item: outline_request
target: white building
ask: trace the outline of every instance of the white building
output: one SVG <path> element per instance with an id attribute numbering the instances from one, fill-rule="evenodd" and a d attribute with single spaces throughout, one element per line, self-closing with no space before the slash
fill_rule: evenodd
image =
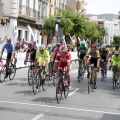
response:
<path id="1" fill-rule="evenodd" d="M 110 21 L 106 20 L 105 23 L 105 28 L 107 32 L 107 35 L 105 36 L 104 43 L 108 45 L 111 45 L 109 44 L 113 41 L 113 37 L 116 35 L 120 35 L 120 32 L 119 21 L 115 19 L 115 20 Z"/>
<path id="2" fill-rule="evenodd" d="M 92 16 L 94 17 L 90 17 L 90 20 L 98 24 L 99 24 L 103 25 L 106 30 L 106 34 L 107 33 L 105 37 L 104 38 L 104 44 L 107 45 L 111 45 L 109 44 L 113 41 L 113 37 L 116 35 L 120 35 L 120 27 L 119 20 L 118 19 L 114 19 L 111 21 L 110 21 L 103 19 L 98 19 L 97 16 Z"/>
<path id="3" fill-rule="evenodd" d="M 27 41 L 33 40 L 33 37 L 30 31 L 27 26 L 28 24 L 31 27 L 34 33 L 35 37 L 34 39 L 39 41 L 39 43 L 47 43 L 47 41 L 46 37 L 39 36 L 41 31 L 42 25 L 44 21 L 49 15 L 49 0 L 0 0 L 0 21 L 3 17 L 7 20 L 6 25 L 4 25 L 0 24 L 0 37 L 3 39 L 6 34 L 9 38 L 12 38 L 12 43 L 14 43 L 17 39 L 17 38 L 26 40 Z"/>

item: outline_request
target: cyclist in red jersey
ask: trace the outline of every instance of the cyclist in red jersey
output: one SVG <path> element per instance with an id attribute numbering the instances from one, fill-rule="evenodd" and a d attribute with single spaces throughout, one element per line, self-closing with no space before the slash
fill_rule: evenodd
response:
<path id="1" fill-rule="evenodd" d="M 70 74 L 70 70 L 72 62 L 71 57 L 71 55 L 68 51 L 67 46 L 63 45 L 60 47 L 60 52 L 58 52 L 55 58 L 55 62 L 53 68 L 53 75 L 56 70 L 57 67 L 58 69 L 58 79 L 60 75 L 59 70 L 62 69 L 60 70 L 65 70 L 67 74 L 68 82 L 68 87 L 70 88 L 71 87 Z"/>

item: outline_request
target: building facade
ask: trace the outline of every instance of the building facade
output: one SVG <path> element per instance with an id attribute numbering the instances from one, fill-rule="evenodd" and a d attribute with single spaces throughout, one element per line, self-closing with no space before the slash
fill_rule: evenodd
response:
<path id="1" fill-rule="evenodd" d="M 106 36 L 104 38 L 104 44 L 106 45 L 110 45 L 113 40 L 113 37 L 116 35 L 120 35 L 120 27 L 119 20 L 118 19 L 114 19 L 110 21 L 105 19 L 98 19 L 97 16 L 92 16 L 94 17 L 90 17 L 90 20 L 95 23 L 103 26 L 106 30 Z"/>
<path id="2" fill-rule="evenodd" d="M 27 41 L 36 40 L 38 40 L 40 44 L 41 43 L 45 43 L 46 45 L 47 41 L 45 40 L 47 40 L 45 36 L 40 35 L 41 29 L 42 31 L 42 26 L 44 22 L 44 21 L 49 15 L 49 0 L 0 0 L 0 20 L 4 19 L 6 21 L 5 25 L 1 24 L 0 25 L 0 31 L 3 31 L 1 32 L 0 33 L 0 37 L 3 39 L 6 34 L 9 38 L 12 38 L 12 43 L 13 43 L 18 39 L 23 39 Z M 32 28 L 33 32 L 29 29 L 28 30 L 28 25 Z M 34 38 L 33 36 L 34 33 Z"/>

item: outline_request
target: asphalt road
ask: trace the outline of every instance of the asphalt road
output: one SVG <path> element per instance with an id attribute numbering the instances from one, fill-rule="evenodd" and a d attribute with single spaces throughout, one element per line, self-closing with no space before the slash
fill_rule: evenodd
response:
<path id="1" fill-rule="evenodd" d="M 0 120 L 120 120 L 120 85 L 118 85 L 116 89 L 112 90 L 112 73 L 113 72 L 109 71 L 108 72 L 107 78 L 103 81 L 100 80 L 100 73 L 99 75 L 97 83 L 97 89 L 92 92 L 89 95 L 87 92 L 87 84 L 86 73 L 84 79 L 84 80 L 79 83 L 77 81 L 77 68 L 78 64 L 73 62 L 71 71 L 71 75 L 72 87 L 70 90 L 69 96 L 66 100 L 63 96 L 63 98 L 60 104 L 59 105 L 56 101 L 55 87 L 52 84 L 52 82 L 50 83 L 48 88 L 47 91 L 40 90 L 40 92 L 36 95 L 35 96 L 32 92 L 32 88 L 28 85 L 27 80 L 27 68 L 22 69 L 18 69 L 14 80 L 10 81 L 8 78 L 5 82 L 0 83 Z"/>

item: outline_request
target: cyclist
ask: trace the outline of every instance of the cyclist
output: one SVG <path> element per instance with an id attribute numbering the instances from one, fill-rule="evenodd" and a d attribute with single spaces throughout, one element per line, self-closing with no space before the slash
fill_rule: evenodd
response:
<path id="1" fill-rule="evenodd" d="M 35 66 L 38 60 L 39 64 L 39 66 L 45 66 L 45 70 L 48 75 L 48 65 L 50 61 L 50 56 L 48 51 L 46 50 L 45 49 L 45 45 L 43 44 L 41 44 L 38 49 L 36 53 L 35 62 Z"/>
<path id="2" fill-rule="evenodd" d="M 59 51 L 59 49 L 61 45 L 61 43 L 56 43 L 56 48 L 54 49 L 53 58 L 52 58 L 54 62 L 56 56 Z"/>
<path id="3" fill-rule="evenodd" d="M 34 48 L 34 46 L 33 42 L 28 42 L 28 47 L 26 53 L 25 61 L 24 64 L 26 64 L 26 61 L 30 58 L 31 61 L 34 61 L 35 59 L 37 50 Z"/>
<path id="4" fill-rule="evenodd" d="M 1 53 L 0 59 L 1 59 L 4 52 L 4 49 L 8 50 L 7 51 L 7 58 L 5 59 L 9 60 L 13 60 L 14 57 L 14 67 L 16 65 L 17 59 L 15 56 L 15 49 L 13 44 L 11 44 L 11 38 L 7 38 L 7 42 L 3 47 Z M 6 74 L 5 78 L 7 78 L 9 76 Z"/>
<path id="5" fill-rule="evenodd" d="M 118 74 L 119 78 L 117 82 L 118 85 L 120 81 L 120 52 L 119 51 L 115 51 L 113 57 L 112 55 L 112 59 L 110 60 L 112 60 L 113 70 L 114 72 L 114 66 L 117 66 L 118 68 Z"/>
<path id="6" fill-rule="evenodd" d="M 106 79 L 107 71 L 107 64 L 109 57 L 109 53 L 110 53 L 108 49 L 104 46 L 102 46 L 100 50 L 99 50 L 101 58 L 100 64 L 101 62 L 101 65 L 103 61 L 105 73 L 105 77 Z"/>
<path id="7" fill-rule="evenodd" d="M 97 87 L 96 85 L 97 77 L 97 73 L 98 69 L 96 68 L 99 68 L 100 62 L 100 54 L 98 50 L 97 52 L 97 48 L 96 44 L 92 44 L 90 47 L 92 48 L 88 51 L 87 50 L 85 61 L 85 65 L 87 69 L 88 75 L 87 76 L 88 78 L 90 74 L 89 70 L 89 66 L 90 64 L 94 64 L 95 67 L 94 72 L 94 81 L 95 79 L 94 89 L 98 88 Z M 90 58 L 88 61 L 89 56 Z"/>
<path id="8" fill-rule="evenodd" d="M 78 51 L 77 55 L 79 59 L 80 57 L 80 60 L 83 60 L 83 64 L 85 65 L 85 57 L 87 50 L 88 52 L 88 47 L 85 46 L 85 42 L 81 42 L 79 48 L 78 46 Z M 82 61 L 79 61 L 79 66 L 80 68 L 80 62 Z M 77 69 L 79 70 L 79 68 Z"/>
<path id="9" fill-rule="evenodd" d="M 60 52 L 58 52 L 56 56 L 55 61 L 53 68 L 53 76 L 56 70 L 57 67 L 58 69 L 58 79 L 60 75 L 59 71 L 60 69 L 63 70 L 65 69 L 67 73 L 68 83 L 68 87 L 71 88 L 70 74 L 71 62 L 72 64 L 71 58 L 71 54 L 69 53 L 66 45 L 62 45 L 61 47 L 60 45 Z"/>

